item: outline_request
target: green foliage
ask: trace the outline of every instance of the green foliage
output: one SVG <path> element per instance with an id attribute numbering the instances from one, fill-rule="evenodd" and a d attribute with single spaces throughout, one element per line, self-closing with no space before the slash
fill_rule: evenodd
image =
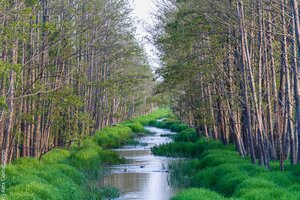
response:
<path id="1" fill-rule="evenodd" d="M 5 97 L 0 97 L 0 109 L 8 108 L 7 107 L 6 101 Z"/>

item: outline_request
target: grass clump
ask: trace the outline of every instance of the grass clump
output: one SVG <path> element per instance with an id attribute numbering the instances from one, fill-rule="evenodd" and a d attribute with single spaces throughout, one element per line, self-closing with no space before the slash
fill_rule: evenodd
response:
<path id="1" fill-rule="evenodd" d="M 170 175 L 170 183 L 174 186 L 188 187 L 192 185 L 191 180 L 191 178 L 197 170 L 197 166 L 199 165 L 199 160 L 197 159 L 192 159 L 194 160 L 186 161 L 181 161 L 174 162 L 169 164 L 169 168 L 172 172 Z"/>
<path id="2" fill-rule="evenodd" d="M 188 126 L 186 124 L 182 123 L 173 123 L 170 127 L 171 131 L 176 132 L 180 132 L 186 130 L 184 129 L 188 129 Z"/>
<path id="3" fill-rule="evenodd" d="M 92 139 L 86 139 L 85 141 L 84 139 L 82 146 L 78 147 L 73 147 L 70 152 L 70 164 L 80 170 L 90 170 L 94 169 L 95 170 L 99 169 L 101 162 L 100 153 L 102 152 L 102 148 L 95 143 Z"/>
<path id="4" fill-rule="evenodd" d="M 244 199 L 248 200 L 252 199 L 257 200 L 271 199 L 286 200 L 294 200 L 299 199 L 299 192 L 298 194 L 296 193 L 290 192 L 270 181 L 266 180 L 263 178 L 258 178 L 254 177 L 256 178 L 249 178 L 243 181 L 236 189 L 234 196 Z"/>
<path id="5" fill-rule="evenodd" d="M 99 192 L 101 194 L 99 195 L 105 198 L 112 199 L 118 198 L 120 196 L 120 192 L 117 188 L 111 187 L 103 187 L 105 188 L 101 188 Z"/>
<path id="6" fill-rule="evenodd" d="M 134 119 L 135 120 L 139 122 L 144 126 L 148 126 L 152 123 L 158 119 L 169 117 L 173 116 L 172 115 L 172 114 L 169 108 L 163 108 L 159 109 L 147 115 L 140 116 Z"/>
<path id="7" fill-rule="evenodd" d="M 97 131 L 93 139 L 97 144 L 99 146 L 103 148 L 115 148 L 125 144 L 130 141 L 131 141 L 134 139 L 134 135 L 131 129 L 128 127 L 122 124 L 114 127 L 110 127 L 104 128 L 101 130 Z"/>
<path id="8" fill-rule="evenodd" d="M 152 150 L 155 155 L 158 155 L 172 157 L 195 157 L 198 155 L 202 152 L 200 148 L 197 147 L 199 147 L 199 143 L 184 142 L 181 142 L 177 143 L 170 143 L 162 145 L 160 146 L 162 147 L 154 146 Z"/>
<path id="9" fill-rule="evenodd" d="M 137 120 L 129 120 L 131 121 L 127 121 L 123 123 L 125 126 L 129 127 L 132 131 L 132 132 L 136 133 L 141 134 L 145 132 L 144 126 Z"/>
<path id="10" fill-rule="evenodd" d="M 7 199 L 16 200 L 40 200 L 44 199 L 55 200 L 63 200 L 63 199 L 60 192 L 58 188 L 53 187 L 52 185 L 38 182 L 30 181 L 32 182 L 20 184 L 16 186 L 12 187 L 7 190 L 8 194 L 6 197 Z"/>
<path id="11" fill-rule="evenodd" d="M 225 198 L 214 192 L 207 190 L 203 189 L 191 188 L 186 190 L 185 190 L 181 192 L 176 196 L 171 199 L 173 200 L 224 200 Z"/>
<path id="12" fill-rule="evenodd" d="M 84 198 L 84 191 L 82 186 L 85 182 L 85 179 L 82 173 L 73 167 L 67 164 L 58 163 L 54 163 L 54 156 L 51 155 L 41 162 L 39 162 L 32 158 L 27 158 L 21 159 L 11 165 L 7 166 L 6 170 L 7 176 L 6 183 L 7 191 L 7 199 L 12 199 L 16 200 L 21 199 L 59 199 L 66 200 L 74 198 L 79 199 Z M 63 161 L 66 163 L 68 161 Z"/>
<path id="13" fill-rule="evenodd" d="M 99 189 L 98 187 L 92 187 L 91 192 L 91 193 L 88 198 L 90 200 L 108 199 L 115 199 L 119 197 L 120 196 L 120 192 L 117 188 L 106 186 L 103 187 Z"/>
<path id="14" fill-rule="evenodd" d="M 199 140 L 200 136 L 196 133 L 195 129 L 191 128 L 188 128 L 184 130 L 175 135 L 173 139 L 174 139 L 175 142 L 195 142 Z"/>
<path id="15" fill-rule="evenodd" d="M 166 118 L 168 119 L 164 119 L 161 121 L 157 121 L 157 120 L 149 122 L 149 125 L 154 126 L 158 128 L 166 129 L 170 129 L 171 131 L 178 132 L 182 131 L 189 128 L 188 127 L 188 126 L 184 124 L 183 124 L 178 120 L 174 118 Z"/>
<path id="16" fill-rule="evenodd" d="M 120 157 L 120 156 L 117 152 L 109 150 L 103 150 L 105 151 L 101 151 L 100 156 L 101 163 L 106 165 L 117 164 L 121 164 L 125 163 L 126 159 L 122 157 Z"/>

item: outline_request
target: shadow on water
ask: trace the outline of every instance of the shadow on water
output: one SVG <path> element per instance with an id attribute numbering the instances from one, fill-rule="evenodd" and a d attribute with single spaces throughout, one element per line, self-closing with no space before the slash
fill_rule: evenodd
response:
<path id="1" fill-rule="evenodd" d="M 170 162 L 177 159 L 164 157 L 155 156 L 151 154 L 151 147 L 161 144 L 171 142 L 172 140 L 166 137 L 161 137 L 161 135 L 175 134 L 168 130 L 151 127 L 144 127 L 153 134 L 152 135 L 143 137 L 138 140 L 141 145 L 133 146 L 125 146 L 116 150 L 129 161 L 126 164 L 106 167 L 106 171 L 110 172 L 98 183 L 103 187 L 107 186 L 119 188 L 122 194 L 117 200 L 168 200 L 179 190 L 169 185 L 168 165 Z"/>

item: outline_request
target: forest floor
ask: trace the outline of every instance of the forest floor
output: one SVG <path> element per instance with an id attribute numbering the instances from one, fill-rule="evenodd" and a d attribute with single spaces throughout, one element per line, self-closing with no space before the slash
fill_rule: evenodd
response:
<path id="1" fill-rule="evenodd" d="M 195 129 L 190 128 L 176 120 L 172 119 L 167 119 L 161 122 L 154 121 L 149 123 L 153 126 L 170 129 L 179 133 L 173 137 L 174 143 L 165 144 L 152 148 L 152 152 L 156 155 L 174 157 L 184 157 L 189 159 L 173 163 L 170 167 L 170 179 L 172 184 L 186 188 L 171 200 L 219 200 L 223 199 L 258 200 L 300 200 L 300 166 L 294 166 L 287 163 L 284 172 L 280 171 L 280 167 L 278 162 L 271 162 L 271 170 L 267 170 L 263 167 L 251 164 L 249 157 L 242 159 L 235 149 L 233 145 L 223 145 L 220 141 L 215 141 L 197 136 Z"/>

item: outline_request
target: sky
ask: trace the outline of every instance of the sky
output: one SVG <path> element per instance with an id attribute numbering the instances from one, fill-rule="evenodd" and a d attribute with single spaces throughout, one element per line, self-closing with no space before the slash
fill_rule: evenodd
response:
<path id="1" fill-rule="evenodd" d="M 133 17 L 134 17 L 137 29 L 137 39 L 143 44 L 146 54 L 147 52 L 148 59 L 150 64 L 154 69 L 158 67 L 159 63 L 158 58 L 155 53 L 156 49 L 155 48 L 147 39 L 147 38 L 151 38 L 151 36 L 146 30 L 147 27 L 152 26 L 155 22 L 152 16 L 151 17 L 151 13 L 155 12 L 155 6 L 154 2 L 158 0 L 133 0 L 133 9 L 134 7 L 133 13 Z"/>

